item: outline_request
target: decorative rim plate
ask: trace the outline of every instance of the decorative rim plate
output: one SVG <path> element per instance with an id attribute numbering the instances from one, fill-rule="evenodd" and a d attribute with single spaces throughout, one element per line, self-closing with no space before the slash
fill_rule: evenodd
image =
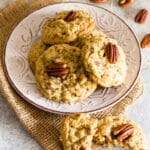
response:
<path id="1" fill-rule="evenodd" d="M 140 70 L 141 64 L 141 56 L 140 47 L 137 39 L 135 35 L 128 25 L 120 18 L 111 12 L 103 8 L 88 4 L 82 3 L 71 2 L 67 3 L 59 3 L 47 6 L 40 9 L 30 14 L 26 17 L 15 27 L 10 36 L 7 42 L 6 48 L 3 59 L 4 67 L 8 78 L 11 84 L 18 94 L 24 98 L 28 102 L 41 109 L 51 112 L 61 114 L 73 113 L 78 112 L 92 112 L 101 111 L 115 104 L 125 97 L 132 88 L 138 76 Z M 119 87 L 107 88 L 103 89 L 99 88 L 90 96 L 86 99 L 72 104 L 66 104 L 62 102 L 58 103 L 51 100 L 48 100 L 42 96 L 36 86 L 34 76 L 29 66 L 27 56 L 29 50 L 33 42 L 40 38 L 40 34 L 41 28 L 43 24 L 47 19 L 52 17 L 57 12 L 64 10 L 72 10 L 74 9 L 83 10 L 87 11 L 92 14 L 95 18 L 96 22 L 96 27 L 104 32 L 108 35 L 118 40 L 118 42 L 124 50 L 126 54 L 126 58 L 128 67 L 128 72 L 125 83 Z"/>

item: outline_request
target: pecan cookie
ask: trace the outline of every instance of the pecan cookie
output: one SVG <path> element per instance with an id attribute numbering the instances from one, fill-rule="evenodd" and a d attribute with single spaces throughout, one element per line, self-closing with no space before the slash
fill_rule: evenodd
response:
<path id="1" fill-rule="evenodd" d="M 109 117 L 105 117 L 99 120 L 98 126 L 98 130 L 97 130 L 95 135 L 94 136 L 94 141 L 97 142 L 95 143 L 104 147 L 109 147 L 113 146 L 120 147 L 127 149 L 139 150 L 143 150 L 147 149 L 144 147 L 146 146 L 145 142 L 145 138 L 141 129 L 137 124 L 130 120 L 124 117 L 114 116 L 107 116 Z"/>
<path id="2" fill-rule="evenodd" d="M 107 36 L 103 33 L 103 32 L 99 30 L 99 31 L 95 29 L 93 30 L 87 34 L 82 35 L 78 37 L 75 41 L 68 43 L 73 46 L 78 47 L 81 49 L 82 49 L 82 48 L 87 42 L 92 40 L 93 39 L 99 39 L 100 36 L 105 37 Z"/>
<path id="3" fill-rule="evenodd" d="M 97 119 L 91 117 L 90 115 L 86 114 L 72 114 L 74 115 L 67 116 L 62 122 L 60 130 L 61 135 L 60 138 L 61 142 L 62 140 L 64 150 L 92 150 L 91 145 L 92 145 L 93 135 L 95 134 L 97 125 Z"/>
<path id="4" fill-rule="evenodd" d="M 52 46 L 45 51 L 39 58 L 36 63 L 36 72 L 35 74 L 37 85 L 42 94 L 47 98 L 51 100 L 58 101 L 63 101 L 69 103 L 81 100 L 87 97 L 96 89 L 97 85 L 97 84 L 92 82 L 90 78 L 89 78 L 87 73 L 81 60 L 81 50 L 78 48 L 65 44 L 59 44 L 61 45 L 56 45 Z"/>
<path id="5" fill-rule="evenodd" d="M 84 40 L 84 44 L 82 48 L 82 56 L 86 70 L 90 73 L 91 78 L 98 84 L 103 87 L 109 87 L 121 85 L 125 80 L 127 71 L 126 59 L 125 54 L 121 47 L 118 44 L 116 40 L 109 38 L 106 36 L 101 34 L 97 36 L 87 35 L 86 34 L 86 38 Z"/>
<path id="6" fill-rule="evenodd" d="M 38 58 L 49 46 L 45 44 L 42 42 L 37 42 L 33 43 L 33 44 L 30 50 L 29 49 L 28 57 L 30 66 L 33 72 L 35 73 L 35 64 Z"/>
<path id="7" fill-rule="evenodd" d="M 59 13 L 58 13 L 51 19 L 47 21 L 46 22 L 43 27 L 42 30 L 42 38 L 44 43 L 51 44 L 59 44 L 68 43 L 73 41 L 79 36 L 87 33 L 91 31 L 92 31 L 95 26 L 95 22 L 93 17 L 88 13 L 84 11 L 77 11 L 71 10 L 73 11 L 63 11 Z"/>

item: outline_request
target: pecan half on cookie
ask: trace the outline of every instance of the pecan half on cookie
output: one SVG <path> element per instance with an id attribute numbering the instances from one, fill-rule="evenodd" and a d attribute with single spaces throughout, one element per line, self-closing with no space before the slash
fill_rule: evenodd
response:
<path id="1" fill-rule="evenodd" d="M 134 1 L 135 0 L 119 0 L 118 4 L 123 7 L 127 7 L 131 5 Z"/>
<path id="2" fill-rule="evenodd" d="M 68 69 L 66 64 L 60 63 L 55 63 L 51 64 L 46 67 L 46 71 L 49 76 L 61 77 L 65 76 L 69 73 L 69 69 Z"/>
<path id="3" fill-rule="evenodd" d="M 108 59 L 110 63 L 114 64 L 115 62 L 116 64 L 119 54 L 119 52 L 117 46 L 111 43 L 108 43 L 106 53 Z"/>
<path id="4" fill-rule="evenodd" d="M 70 11 L 66 17 L 63 19 L 67 22 L 72 21 L 77 17 L 77 13 L 76 12 L 72 10 L 73 11 Z"/>
<path id="5" fill-rule="evenodd" d="M 119 126 L 115 128 L 114 127 L 113 134 L 118 140 L 123 141 L 132 135 L 132 134 L 134 130 L 134 128 L 132 124 L 124 124 Z"/>

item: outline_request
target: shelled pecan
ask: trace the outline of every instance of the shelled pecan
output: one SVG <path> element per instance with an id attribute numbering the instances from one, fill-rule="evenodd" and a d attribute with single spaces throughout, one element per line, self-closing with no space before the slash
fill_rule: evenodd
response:
<path id="1" fill-rule="evenodd" d="M 65 21 L 70 22 L 68 21 L 73 21 L 77 16 L 77 15 L 76 11 L 72 11 L 74 10 L 70 11 L 64 19 Z"/>
<path id="2" fill-rule="evenodd" d="M 113 135 L 118 139 L 121 141 L 123 141 L 132 135 L 132 134 L 134 130 L 134 126 L 131 124 L 125 124 L 121 125 L 113 129 Z"/>
<path id="3" fill-rule="evenodd" d="M 119 0 L 118 4 L 123 7 L 128 7 L 135 1 L 133 0 Z"/>
<path id="4" fill-rule="evenodd" d="M 148 10 L 144 9 L 143 9 L 139 11 L 135 17 L 135 22 L 141 23 L 141 24 L 145 22 L 147 18 L 148 14 Z"/>
<path id="5" fill-rule="evenodd" d="M 109 62 L 113 64 L 116 63 L 119 55 L 118 47 L 115 45 L 111 43 L 108 43 L 106 53 L 107 57 L 109 61 Z"/>
<path id="6" fill-rule="evenodd" d="M 141 42 L 141 48 L 150 47 L 150 34 L 146 34 Z"/>
<path id="7" fill-rule="evenodd" d="M 69 72 L 69 68 L 67 68 L 67 65 L 62 63 L 54 63 L 52 64 L 51 64 L 46 67 L 46 71 L 49 76 L 53 76 L 58 77 L 66 76 Z"/>

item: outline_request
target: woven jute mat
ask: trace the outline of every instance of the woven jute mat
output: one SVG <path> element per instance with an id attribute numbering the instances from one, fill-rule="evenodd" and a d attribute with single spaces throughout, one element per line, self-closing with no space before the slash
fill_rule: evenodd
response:
<path id="1" fill-rule="evenodd" d="M 31 12 L 46 5 L 50 4 L 54 2 L 60 2 L 57 0 L 17 0 L 0 11 L 0 90 L 3 95 L 13 110 L 14 110 L 20 121 L 24 126 L 33 136 L 42 146 L 44 149 L 53 150 L 57 150 L 62 149 L 61 143 L 59 141 L 59 129 L 60 123 L 63 117 L 63 116 L 58 115 L 49 113 L 36 108 L 28 103 L 19 96 L 14 90 L 9 83 L 4 72 L 2 62 L 2 57 L 9 34 L 11 33 L 12 27 L 16 25 L 20 20 L 26 16 Z M 126 107 L 131 104 L 142 94 L 143 90 L 143 83 L 141 78 L 138 78 L 137 82 L 135 86 L 131 92 L 122 100 L 119 103 L 112 107 L 102 112 L 94 114 L 97 117 L 101 117 L 107 115 L 118 115 L 122 114 L 125 110 Z"/>

